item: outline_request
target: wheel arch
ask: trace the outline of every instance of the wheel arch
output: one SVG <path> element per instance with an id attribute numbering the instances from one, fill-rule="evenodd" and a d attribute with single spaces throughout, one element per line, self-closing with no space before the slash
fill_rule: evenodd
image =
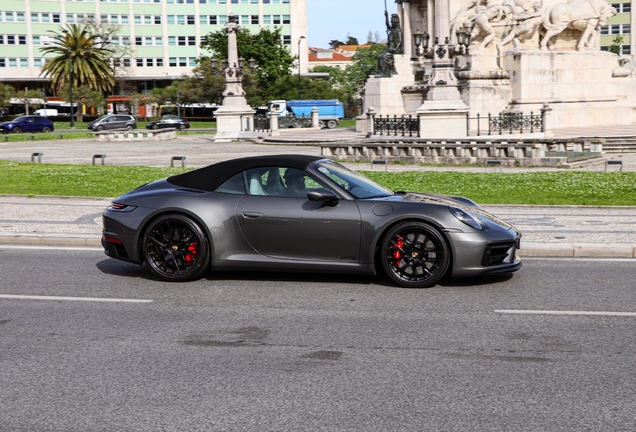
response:
<path id="1" fill-rule="evenodd" d="M 455 249 L 445 229 L 436 221 L 430 218 L 419 216 L 409 216 L 394 220 L 387 224 L 376 238 L 373 247 L 373 262 L 376 269 L 376 273 L 383 268 L 378 268 L 379 259 L 381 259 L 380 254 L 381 245 L 389 232 L 398 225 L 407 222 L 415 222 L 428 224 L 435 228 L 440 234 L 446 243 L 449 251 L 449 263 L 445 275 L 452 274 L 454 262 Z"/>
<path id="2" fill-rule="evenodd" d="M 136 240 L 135 250 L 140 262 L 144 262 L 142 250 L 143 246 L 143 240 L 147 231 L 149 226 L 158 218 L 167 215 L 178 215 L 185 216 L 192 219 L 198 224 L 206 238 L 206 240 L 208 247 L 208 264 L 211 268 L 215 260 L 212 259 L 214 252 L 214 246 L 211 233 L 207 225 L 195 213 L 179 208 L 169 209 L 164 209 L 152 214 L 147 217 L 137 235 Z"/>

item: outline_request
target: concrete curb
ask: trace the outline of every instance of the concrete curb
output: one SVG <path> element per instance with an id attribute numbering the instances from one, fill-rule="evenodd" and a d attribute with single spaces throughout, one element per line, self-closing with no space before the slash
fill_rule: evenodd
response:
<path id="1" fill-rule="evenodd" d="M 564 257 L 587 258 L 636 258 L 636 245 L 632 244 L 609 244 L 587 243 L 538 243 L 522 242 L 522 247 L 518 254 L 522 257 Z"/>
<path id="2" fill-rule="evenodd" d="M 636 258 L 636 244 L 609 244 L 587 243 L 538 243 L 524 242 L 518 254 L 522 257 L 571 258 Z M 39 233 L 8 233 L 0 233 L 0 245 L 23 246 L 81 247 L 101 247 L 101 235 L 65 234 Z"/>

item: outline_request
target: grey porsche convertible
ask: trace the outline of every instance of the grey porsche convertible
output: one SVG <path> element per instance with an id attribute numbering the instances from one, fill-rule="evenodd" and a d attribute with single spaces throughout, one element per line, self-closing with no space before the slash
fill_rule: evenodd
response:
<path id="1" fill-rule="evenodd" d="M 187 281 L 200 277 L 210 270 L 262 270 L 374 274 L 383 270 L 395 283 L 405 287 L 422 288 L 436 285 L 444 275 L 454 278 L 514 272 L 522 266 L 516 252 L 520 247 L 521 233 L 511 225 L 484 210 L 467 198 L 452 196 L 390 191 L 360 174 L 330 160 L 317 156 L 277 155 L 229 160 L 144 185 L 115 199 L 103 215 L 103 248 L 109 257 L 147 266 L 160 279 L 170 281 Z"/>

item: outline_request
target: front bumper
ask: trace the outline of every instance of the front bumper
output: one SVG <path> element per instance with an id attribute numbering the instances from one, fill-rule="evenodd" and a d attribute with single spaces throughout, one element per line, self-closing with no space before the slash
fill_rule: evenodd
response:
<path id="1" fill-rule="evenodd" d="M 513 272 L 519 270 L 522 264 L 517 252 L 521 245 L 521 235 L 513 230 L 502 230 L 497 232 L 489 231 L 474 233 L 449 233 L 453 250 L 453 263 L 452 276 L 457 278 L 484 275 L 489 275 Z"/>

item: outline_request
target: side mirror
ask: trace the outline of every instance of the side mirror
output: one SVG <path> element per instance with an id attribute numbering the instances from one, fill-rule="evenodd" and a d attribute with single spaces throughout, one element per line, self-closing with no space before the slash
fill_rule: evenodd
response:
<path id="1" fill-rule="evenodd" d="M 311 201 L 334 202 L 339 201 L 339 197 L 332 191 L 327 189 L 320 188 L 318 189 L 313 189 L 307 192 L 307 198 Z"/>

